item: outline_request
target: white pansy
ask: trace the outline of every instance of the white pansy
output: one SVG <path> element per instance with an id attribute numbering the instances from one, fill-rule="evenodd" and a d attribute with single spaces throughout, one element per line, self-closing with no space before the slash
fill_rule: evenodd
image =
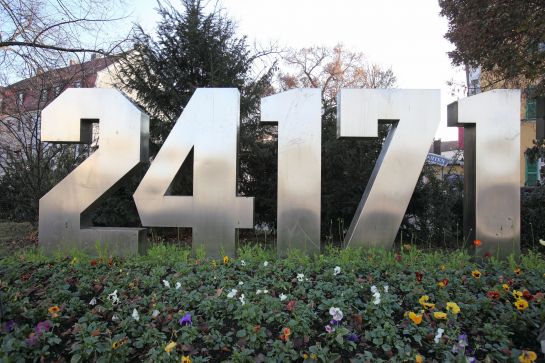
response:
<path id="1" fill-rule="evenodd" d="M 139 315 L 138 311 L 135 309 L 137 308 L 133 309 L 132 316 L 134 320 L 139 321 L 140 318 Z"/>
<path id="2" fill-rule="evenodd" d="M 434 341 L 437 345 L 438 344 L 444 332 L 444 329 L 440 328 L 437 329 L 437 334 L 435 336 Z"/>
<path id="3" fill-rule="evenodd" d="M 341 270 L 340 266 L 336 266 L 333 271 L 333 275 L 337 275 L 340 274 Z"/>
<path id="4" fill-rule="evenodd" d="M 238 292 L 238 290 L 234 289 L 232 289 L 227 295 L 228 298 L 232 298 L 235 297 Z"/>
<path id="5" fill-rule="evenodd" d="M 114 292 L 108 295 L 108 300 L 110 300 L 113 305 L 117 305 L 119 303 L 119 299 L 117 295 L 117 290 L 114 291 Z"/>
<path id="6" fill-rule="evenodd" d="M 264 261 L 263 266 L 266 267 L 270 264 L 269 263 L 268 261 Z"/>
<path id="7" fill-rule="evenodd" d="M 297 275 L 297 279 L 299 282 L 303 282 L 304 280 L 304 274 L 302 273 L 298 273 Z"/>
<path id="8" fill-rule="evenodd" d="M 176 290 L 180 289 L 181 287 L 181 283 L 179 282 L 177 282 L 175 286 Z"/>
<path id="9" fill-rule="evenodd" d="M 384 285 L 384 292 L 387 293 L 388 293 L 389 289 L 389 286 L 388 285 Z"/>
<path id="10" fill-rule="evenodd" d="M 256 295 L 258 295 L 264 292 L 262 291 L 264 290 L 259 289 L 256 291 Z"/>
<path id="11" fill-rule="evenodd" d="M 159 310 L 153 310 L 152 315 L 153 318 L 155 318 L 160 314 Z"/>
<path id="12" fill-rule="evenodd" d="M 545 246 L 545 240 L 541 239 L 539 239 L 539 243 L 543 246 Z"/>
<path id="13" fill-rule="evenodd" d="M 264 290 L 263 291 L 264 294 L 268 294 L 268 290 L 266 289 Z"/>
<path id="14" fill-rule="evenodd" d="M 243 260 L 241 260 L 241 266 L 246 266 L 246 262 Z"/>
<path id="15" fill-rule="evenodd" d="M 239 300 L 243 306 L 245 303 L 245 296 L 246 295 L 242 294 L 241 295 L 239 298 Z"/>
<path id="16" fill-rule="evenodd" d="M 377 286 L 372 286 L 371 291 L 374 291 L 373 294 L 374 299 L 373 304 L 377 305 L 380 304 L 381 300 L 381 295 L 376 287 Z"/>
<path id="17" fill-rule="evenodd" d="M 95 297 L 93 297 L 89 303 L 89 305 L 93 306 L 97 304 L 97 301 Z"/>
<path id="18" fill-rule="evenodd" d="M 238 285 L 241 286 L 244 284 L 242 281 L 239 281 Z"/>
<path id="19" fill-rule="evenodd" d="M 166 280 L 164 280 L 162 281 L 164 285 L 166 288 L 170 288 L 170 283 Z"/>
<path id="20" fill-rule="evenodd" d="M 282 293 L 279 295 L 280 301 L 283 301 L 287 299 L 287 295 L 286 295 L 283 293 Z"/>
<path id="21" fill-rule="evenodd" d="M 338 321 L 342 320 L 343 316 L 343 313 L 340 308 L 332 307 L 329 309 L 329 313 L 333 318 L 333 320 Z"/>

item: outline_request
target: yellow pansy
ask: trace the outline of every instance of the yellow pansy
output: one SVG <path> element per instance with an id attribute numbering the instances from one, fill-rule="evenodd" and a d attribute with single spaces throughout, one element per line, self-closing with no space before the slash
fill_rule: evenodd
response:
<path id="1" fill-rule="evenodd" d="M 518 299 L 522 298 L 523 294 L 523 292 L 517 290 L 513 290 L 512 295 L 517 299 Z"/>
<path id="2" fill-rule="evenodd" d="M 523 311 L 529 307 L 528 302 L 524 299 L 518 299 L 514 304 L 516 308 L 520 311 Z"/>
<path id="3" fill-rule="evenodd" d="M 530 363 L 534 362 L 537 358 L 537 354 L 535 352 L 531 351 L 527 351 L 523 350 L 521 354 L 518 358 L 520 363 Z"/>
<path id="4" fill-rule="evenodd" d="M 428 303 L 429 299 L 429 296 L 425 295 L 424 295 L 419 298 L 419 303 L 426 309 L 433 309 L 435 308 L 435 304 L 431 303 Z"/>
<path id="5" fill-rule="evenodd" d="M 408 315 L 410 319 L 414 324 L 419 325 L 422 321 L 422 314 L 417 314 L 411 311 Z"/>
<path id="6" fill-rule="evenodd" d="M 457 314 L 460 312 L 460 307 L 454 302 L 447 302 L 446 307 L 447 311 L 449 311 L 454 314 L 456 315 Z"/>
<path id="7" fill-rule="evenodd" d="M 446 320 L 447 318 L 447 314 L 443 312 L 434 312 L 433 317 L 434 315 L 434 319 L 439 320 Z"/>
<path id="8" fill-rule="evenodd" d="M 177 344 L 175 342 L 171 341 L 166 345 L 165 350 L 168 354 L 169 353 L 173 350 L 175 349 Z"/>

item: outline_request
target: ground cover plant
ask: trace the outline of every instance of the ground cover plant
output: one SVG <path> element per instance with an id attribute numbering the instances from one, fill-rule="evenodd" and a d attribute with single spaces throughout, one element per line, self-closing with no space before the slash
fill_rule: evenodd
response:
<path id="1" fill-rule="evenodd" d="M 498 261 L 493 255 L 478 261 L 465 251 L 423 252 L 410 245 L 404 245 L 401 251 L 328 249 L 324 254 L 310 258 L 294 250 L 287 258 L 279 259 L 257 246 L 240 249 L 237 258 L 210 259 L 199 253 L 192 258 L 189 250 L 166 245 L 157 245 L 145 256 L 126 259 L 110 258 L 101 250 L 102 257 L 93 258 L 78 254 L 70 257 L 48 258 L 33 250 L 3 258 L 0 265 L 0 286 L 3 304 L 0 355 L 1 361 L 114 362 L 134 361 L 173 362 L 285 362 L 289 361 L 312 362 L 369 362 L 392 361 L 398 362 L 537 361 L 544 359 L 536 338 L 545 319 L 545 262 L 541 253 L 529 251 L 516 259 Z"/>

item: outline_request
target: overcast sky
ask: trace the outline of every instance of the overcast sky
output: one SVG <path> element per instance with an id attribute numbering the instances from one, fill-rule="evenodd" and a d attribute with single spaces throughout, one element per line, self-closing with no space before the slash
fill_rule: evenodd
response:
<path id="1" fill-rule="evenodd" d="M 379 64 L 384 67 L 391 67 L 397 78 L 397 88 L 429 88 L 441 90 L 442 108 L 442 118 L 437 137 L 447 140 L 457 140 L 457 130 L 446 126 L 446 105 L 456 99 L 446 82 L 452 79 L 462 83 L 466 81 L 463 69 L 452 67 L 447 52 L 454 47 L 443 37 L 449 25 L 439 14 L 440 9 L 437 0 L 335 0 L 218 0 L 228 15 L 237 22 L 239 34 L 247 35 L 250 41 L 266 44 L 272 41 L 283 47 L 333 46 L 339 43 L 344 44 L 347 50 L 363 52 L 370 62 Z M 141 23 L 145 29 L 153 30 L 158 17 L 154 10 L 157 2 L 149 0 L 135 0 L 135 19 Z"/>

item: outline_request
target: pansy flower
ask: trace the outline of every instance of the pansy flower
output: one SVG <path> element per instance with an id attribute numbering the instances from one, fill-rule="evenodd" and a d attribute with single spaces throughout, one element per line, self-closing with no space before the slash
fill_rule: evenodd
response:
<path id="1" fill-rule="evenodd" d="M 447 302 L 446 307 L 447 311 L 451 312 L 453 314 L 457 315 L 460 311 L 461 310 L 459 306 L 454 302 Z"/>
<path id="2" fill-rule="evenodd" d="M 177 344 L 175 343 L 177 342 L 170 341 L 165 347 L 165 351 L 168 353 L 170 353 L 175 349 Z"/>
<path id="3" fill-rule="evenodd" d="M 48 311 L 52 317 L 53 318 L 57 318 L 59 315 L 60 308 L 56 305 L 55 305 L 48 308 Z"/>
<path id="4" fill-rule="evenodd" d="M 434 338 L 434 342 L 437 344 L 439 343 L 440 339 L 441 339 L 444 332 L 444 329 L 440 328 L 439 329 L 438 327 L 437 332 Z"/>
<path id="5" fill-rule="evenodd" d="M 429 301 L 429 297 L 428 295 L 424 295 L 419 298 L 419 302 L 425 310 L 426 309 L 433 309 L 435 308 L 435 304 L 427 302 Z"/>
<path id="6" fill-rule="evenodd" d="M 524 299 L 517 299 L 514 304 L 518 311 L 523 311 L 527 309 L 529 305 L 527 301 Z"/>
<path id="7" fill-rule="evenodd" d="M 524 363 L 531 363 L 537 360 L 537 354 L 535 353 L 536 352 L 523 350 L 519 356 L 518 358 L 519 362 Z"/>
<path id="8" fill-rule="evenodd" d="M 408 314 L 409 319 L 416 325 L 417 325 L 421 324 L 423 316 L 422 314 L 417 314 L 411 311 Z"/>
<path id="9" fill-rule="evenodd" d="M 183 317 L 179 319 L 179 324 L 182 326 L 191 326 L 192 324 L 192 320 L 191 313 L 187 312 Z"/>
<path id="10" fill-rule="evenodd" d="M 291 336 L 291 332 L 290 328 L 286 327 L 282 329 L 282 334 L 281 332 L 280 338 L 282 341 L 287 342 L 289 339 L 290 334 Z"/>
<path id="11" fill-rule="evenodd" d="M 492 290 L 487 292 L 487 297 L 494 300 L 499 299 L 500 295 L 499 292 L 495 291 L 496 290 Z"/>
<path id="12" fill-rule="evenodd" d="M 344 315 L 340 308 L 332 307 L 329 309 L 329 313 L 333 318 L 336 322 L 338 322 L 342 320 Z"/>

